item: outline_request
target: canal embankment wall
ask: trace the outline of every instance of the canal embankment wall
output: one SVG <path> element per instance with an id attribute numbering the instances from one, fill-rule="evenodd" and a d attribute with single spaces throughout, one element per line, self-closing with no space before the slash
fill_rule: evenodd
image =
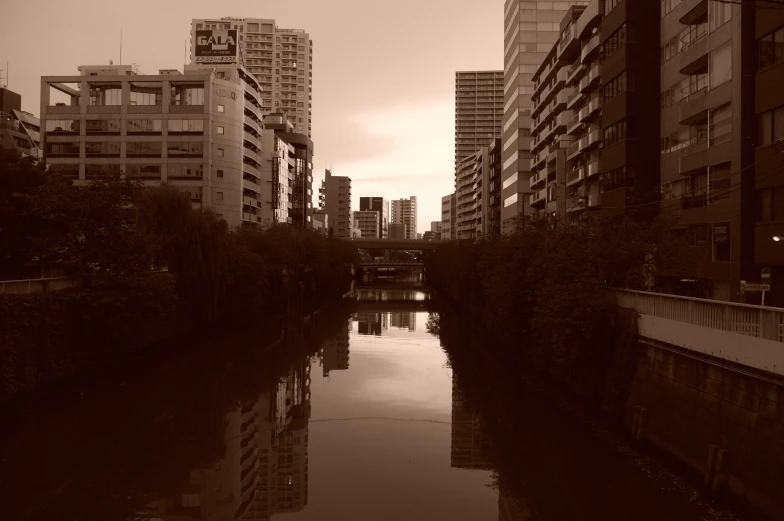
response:
<path id="1" fill-rule="evenodd" d="M 703 477 L 706 488 L 712 494 L 732 493 L 775 519 L 784 519 L 784 382 L 780 377 L 659 342 L 645 340 L 637 343 L 636 368 L 629 387 L 624 423 L 634 437 L 672 455 Z"/>

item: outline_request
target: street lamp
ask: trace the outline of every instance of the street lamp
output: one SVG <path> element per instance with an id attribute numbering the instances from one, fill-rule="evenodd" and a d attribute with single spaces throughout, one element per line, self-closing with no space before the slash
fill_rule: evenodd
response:
<path id="1" fill-rule="evenodd" d="M 784 238 L 780 236 L 773 236 L 772 239 L 776 242 L 781 242 Z"/>

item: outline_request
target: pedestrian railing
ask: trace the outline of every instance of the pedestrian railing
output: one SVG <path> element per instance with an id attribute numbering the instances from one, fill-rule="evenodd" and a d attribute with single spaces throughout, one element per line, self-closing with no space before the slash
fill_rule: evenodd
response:
<path id="1" fill-rule="evenodd" d="M 678 296 L 674 295 L 627 290 L 617 290 L 618 302 L 621 307 L 633 309 L 642 315 L 646 315 L 737 334 L 780 342 L 784 342 L 784 309 Z"/>
<path id="2" fill-rule="evenodd" d="M 0 281 L 0 294 L 29 294 L 49 291 L 53 291 L 76 287 L 80 285 L 80 280 L 64 277 L 58 278 L 50 278 L 34 279 L 18 280 Z"/>

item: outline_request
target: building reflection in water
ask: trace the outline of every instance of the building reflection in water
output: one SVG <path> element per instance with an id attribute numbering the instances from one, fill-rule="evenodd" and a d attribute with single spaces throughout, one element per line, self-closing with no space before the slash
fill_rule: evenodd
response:
<path id="1" fill-rule="evenodd" d="M 331 338 L 324 342 L 321 352 L 321 358 L 324 378 L 329 376 L 330 371 L 337 370 L 347 370 L 349 367 L 349 332 L 353 327 L 353 320 L 349 319 L 343 328 Z"/>
<path id="2" fill-rule="evenodd" d="M 227 414 L 225 421 L 225 455 L 210 468 L 192 471 L 188 482 L 179 495 L 150 504 L 146 515 L 163 520 L 197 520 L 214 521 L 270 519 L 275 514 L 302 511 L 308 503 L 308 424 L 311 412 L 310 395 L 310 359 L 306 357 L 301 361 L 291 366 L 287 375 L 256 399 L 238 406 Z"/>
<path id="3" fill-rule="evenodd" d="M 492 470 L 493 466 L 486 454 L 485 446 L 486 442 L 478 415 L 471 410 L 466 403 L 457 381 L 457 376 L 452 377 L 452 413 L 451 436 L 451 467 L 456 468 L 478 470 Z"/>

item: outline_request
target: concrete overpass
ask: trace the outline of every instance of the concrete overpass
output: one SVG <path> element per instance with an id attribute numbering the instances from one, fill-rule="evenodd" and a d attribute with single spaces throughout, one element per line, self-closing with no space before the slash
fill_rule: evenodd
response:
<path id="1" fill-rule="evenodd" d="M 439 249 L 445 245 L 450 243 L 450 241 L 432 241 L 405 239 L 389 239 L 367 238 L 356 238 L 354 239 L 344 239 L 352 242 L 359 249 L 401 250 L 406 251 L 431 251 Z"/>

